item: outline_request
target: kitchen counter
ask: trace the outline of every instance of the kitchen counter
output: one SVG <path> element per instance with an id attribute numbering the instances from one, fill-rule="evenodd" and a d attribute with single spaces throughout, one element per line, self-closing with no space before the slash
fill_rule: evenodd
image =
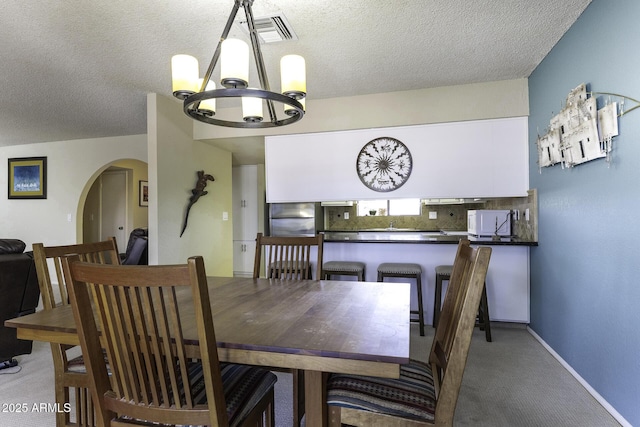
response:
<path id="1" fill-rule="evenodd" d="M 538 242 L 523 240 L 515 236 L 509 237 L 502 237 L 498 240 L 495 240 L 491 237 L 477 237 L 468 235 L 468 233 L 460 231 L 445 231 L 398 229 L 368 229 L 370 230 L 348 231 L 325 231 L 325 242 L 358 243 L 406 243 L 429 244 L 456 244 L 462 239 L 469 239 L 473 244 L 486 245 L 529 246 L 537 246 Z"/>
<path id="2" fill-rule="evenodd" d="M 323 252 L 323 261 L 356 261 L 365 263 L 365 281 L 377 281 L 377 269 L 380 264 L 388 262 L 415 263 L 421 265 L 425 316 L 426 323 L 430 323 L 433 311 L 433 299 L 435 284 L 435 268 L 439 265 L 449 265 L 453 263 L 460 239 L 467 238 L 475 245 L 486 245 L 492 248 L 491 258 L 486 280 L 490 319 L 494 321 L 529 323 L 529 255 L 531 247 L 537 246 L 537 242 L 522 241 L 512 237 L 494 241 L 490 238 L 477 238 L 460 231 L 454 231 L 399 229 L 358 230 L 325 231 L 325 242 Z M 412 311 L 417 309 L 416 294 L 412 294 Z M 405 278 L 391 278 L 385 280 L 403 282 L 411 281 Z M 340 279 L 349 280 L 354 278 L 346 276 Z"/>

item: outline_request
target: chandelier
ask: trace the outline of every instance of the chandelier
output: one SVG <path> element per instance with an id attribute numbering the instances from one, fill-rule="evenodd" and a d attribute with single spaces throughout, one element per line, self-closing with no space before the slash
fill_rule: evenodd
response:
<path id="1" fill-rule="evenodd" d="M 172 57 L 172 85 L 173 95 L 184 102 L 183 109 L 186 114 L 195 120 L 214 125 L 239 128 L 264 128 L 288 125 L 299 121 L 305 114 L 304 104 L 306 93 L 306 74 L 304 58 L 298 55 L 287 55 L 282 57 L 280 62 L 281 74 L 281 93 L 271 91 L 264 63 L 251 7 L 254 0 L 235 0 L 233 7 L 204 78 L 200 79 L 197 59 L 188 55 L 176 55 Z M 249 88 L 249 46 L 244 41 L 227 37 L 240 6 L 244 8 L 254 59 L 261 88 Z M 216 99 L 240 97 L 242 104 L 242 119 L 230 120 L 216 117 Z M 220 59 L 220 84 L 223 88 L 218 88 L 212 78 L 213 70 Z M 263 108 L 266 104 L 268 120 L 264 119 Z M 277 104 L 280 111 L 275 110 Z"/>

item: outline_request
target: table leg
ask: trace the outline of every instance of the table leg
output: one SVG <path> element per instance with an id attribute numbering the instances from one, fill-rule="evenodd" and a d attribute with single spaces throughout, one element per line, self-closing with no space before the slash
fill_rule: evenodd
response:
<path id="1" fill-rule="evenodd" d="M 326 384 L 327 374 L 317 371 L 305 370 L 305 414 L 307 427 L 326 427 L 328 422 L 326 399 Z"/>

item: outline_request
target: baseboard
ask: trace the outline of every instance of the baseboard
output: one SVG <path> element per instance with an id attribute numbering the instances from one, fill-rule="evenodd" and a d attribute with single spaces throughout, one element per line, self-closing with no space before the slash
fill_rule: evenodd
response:
<path id="1" fill-rule="evenodd" d="M 527 331 L 565 368 L 603 407 L 608 412 L 624 427 L 634 427 L 619 413 L 592 387 L 557 353 L 536 333 L 527 325 Z"/>

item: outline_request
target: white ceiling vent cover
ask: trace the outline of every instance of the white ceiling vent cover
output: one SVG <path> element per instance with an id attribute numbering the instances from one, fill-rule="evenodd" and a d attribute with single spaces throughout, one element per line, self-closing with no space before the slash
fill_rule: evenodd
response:
<path id="1" fill-rule="evenodd" d="M 259 17 L 254 17 L 255 27 L 258 33 L 260 42 L 263 43 L 273 43 L 294 40 L 298 40 L 298 38 L 291 26 L 282 12 L 279 12 L 271 15 Z M 248 25 L 246 19 L 242 19 L 238 23 L 241 29 L 248 35 L 249 35 Z"/>

